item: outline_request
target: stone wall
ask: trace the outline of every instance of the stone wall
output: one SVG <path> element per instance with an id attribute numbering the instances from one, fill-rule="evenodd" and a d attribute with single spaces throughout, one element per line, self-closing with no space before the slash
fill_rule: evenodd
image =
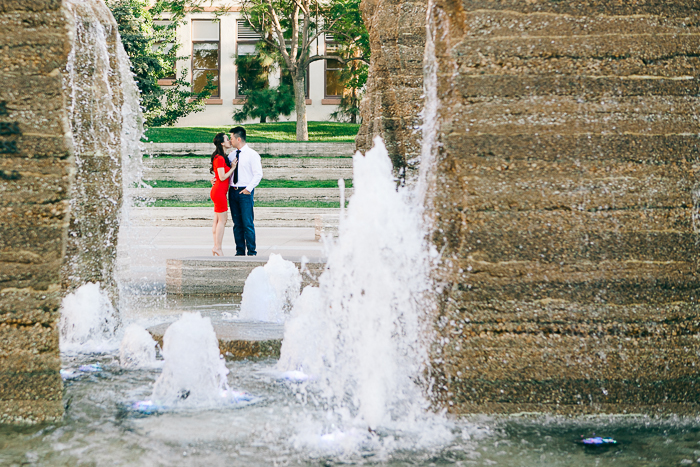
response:
<path id="1" fill-rule="evenodd" d="M 361 104 L 362 123 L 356 141 L 357 149 L 364 152 L 372 147 L 373 137 L 382 136 L 399 178 L 415 178 L 421 148 L 420 133 L 423 85 L 423 58 L 425 39 L 425 24 L 426 0 L 363 0 L 361 6 L 364 20 L 370 34 L 371 56 L 367 89 Z"/>
<path id="2" fill-rule="evenodd" d="M 66 20 L 60 1 L 6 1 L 0 4 L 0 36 L 4 49 L 0 57 L 0 161 L 0 315 L 0 423 L 57 419 L 63 411 L 57 324 L 61 294 L 59 275 L 65 247 L 69 208 L 68 197 L 73 160 L 60 71 L 70 51 Z"/>
<path id="3" fill-rule="evenodd" d="M 116 289 L 113 278 L 119 212 L 122 200 L 121 157 L 123 143 L 121 133 L 123 89 L 114 50 L 105 64 L 93 59 L 101 50 L 84 32 L 97 29 L 111 37 L 113 50 L 117 42 L 116 24 L 102 1 L 11 0 L 0 2 L 0 43 L 4 47 L 0 59 L 0 181 L 0 423 L 31 423 L 55 420 L 63 415 L 58 326 L 60 302 L 67 289 L 78 287 L 88 281 L 102 281 L 116 302 Z"/>
<path id="4" fill-rule="evenodd" d="M 432 349 L 438 402 L 456 413 L 541 411 L 552 412 L 699 412 L 700 333 L 697 208 L 700 83 L 700 6 L 696 1 L 643 0 L 623 2 L 530 0 L 431 0 L 427 65 L 436 71 L 425 78 L 436 81 L 436 93 L 425 106 L 437 110 L 432 159 L 422 161 L 431 175 L 428 205 L 435 221 L 432 237 L 443 259 L 435 277 L 440 287 L 437 324 L 441 338 Z"/>

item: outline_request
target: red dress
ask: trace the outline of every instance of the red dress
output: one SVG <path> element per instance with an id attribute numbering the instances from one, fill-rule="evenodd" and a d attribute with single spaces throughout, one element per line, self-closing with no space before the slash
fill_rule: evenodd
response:
<path id="1" fill-rule="evenodd" d="M 218 172 L 218 168 L 223 168 L 225 172 L 227 168 L 223 156 L 217 155 L 214 160 L 213 164 L 215 179 L 215 184 L 211 187 L 210 196 L 214 203 L 215 213 L 220 213 L 227 212 L 228 210 L 227 198 L 229 185 L 229 180 L 227 179 L 223 181 L 219 180 Z"/>

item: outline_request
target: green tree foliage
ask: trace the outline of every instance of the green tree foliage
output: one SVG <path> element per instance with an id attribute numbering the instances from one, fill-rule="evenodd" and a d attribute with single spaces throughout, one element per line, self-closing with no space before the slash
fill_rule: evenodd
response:
<path id="1" fill-rule="evenodd" d="M 244 106 L 233 114 L 234 121 L 242 122 L 251 118 L 259 118 L 261 124 L 270 121 L 277 121 L 281 115 L 288 116 L 294 109 L 294 96 L 291 86 L 283 84 L 275 88 L 269 88 L 269 75 L 278 58 L 264 43 L 259 43 L 256 47 L 256 54 L 242 55 L 237 56 L 235 61 L 237 69 L 238 85 L 238 94 L 247 97 Z"/>
<path id="2" fill-rule="evenodd" d="M 361 0 L 332 0 L 329 4 L 328 20 L 335 21 L 335 28 L 334 40 L 338 47 L 337 54 L 346 60 L 345 65 L 340 74 L 340 79 L 346 89 L 342 97 L 337 111 L 331 114 L 331 118 L 340 121 L 347 121 L 358 124 L 360 111 L 360 104 L 368 76 L 368 62 L 370 55 L 370 45 L 369 34 L 364 24 L 360 10 Z M 353 60 L 358 57 L 364 60 Z"/>
<path id="3" fill-rule="evenodd" d="M 268 88 L 269 84 L 269 76 L 274 60 L 270 57 L 258 54 L 250 54 L 248 55 L 238 55 L 235 61 L 237 71 L 238 87 L 238 95 L 247 96 L 249 92 Z"/>
<path id="4" fill-rule="evenodd" d="M 289 86 L 283 84 L 274 88 L 265 88 L 256 90 L 252 90 L 248 92 L 246 101 L 242 108 L 234 113 L 233 118 L 235 122 L 242 122 L 250 118 L 259 118 L 261 124 L 270 121 L 277 121 L 281 115 L 288 116 L 293 112 L 295 107 L 294 96 L 293 92 Z"/>
<path id="5" fill-rule="evenodd" d="M 369 59 L 369 38 L 363 23 L 359 9 L 360 0 L 243 0 L 243 13 L 252 28 L 259 33 L 265 43 L 280 55 L 284 70 L 289 74 L 293 85 L 297 123 L 297 140 L 308 141 L 308 131 L 305 100 L 305 87 L 306 71 L 311 63 L 319 60 L 332 59 L 347 63 L 354 61 L 363 61 L 367 63 Z M 346 45 L 341 53 L 324 55 L 311 53 L 311 49 L 318 38 L 323 38 L 325 34 L 331 34 L 339 42 Z"/>
<path id="6" fill-rule="evenodd" d="M 175 29 L 184 16 L 187 8 L 196 10 L 199 3 L 181 0 L 171 1 L 158 0 L 154 2 L 147 0 L 108 0 L 107 5 L 110 9 L 117 23 L 123 46 L 130 59 L 136 83 L 140 91 L 142 107 L 147 126 L 173 125 L 177 120 L 191 113 L 204 110 L 203 100 L 209 97 L 216 87 L 210 79 L 201 93 L 191 92 L 191 84 L 185 80 L 188 70 L 183 70 L 178 78 L 172 80 L 172 86 L 162 87 L 157 83 L 159 79 L 175 77 L 177 60 L 176 53 L 178 46 L 175 37 Z M 159 26 L 154 23 L 154 18 L 166 11 L 173 20 L 167 25 Z"/>

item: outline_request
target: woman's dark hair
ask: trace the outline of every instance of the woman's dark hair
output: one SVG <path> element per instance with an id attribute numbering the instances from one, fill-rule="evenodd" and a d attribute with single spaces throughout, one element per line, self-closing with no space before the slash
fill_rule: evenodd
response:
<path id="1" fill-rule="evenodd" d="M 213 140 L 214 146 L 215 144 L 215 149 L 211 156 L 211 164 L 210 173 L 214 174 L 214 168 L 213 164 L 215 159 L 218 154 L 223 157 L 226 165 L 229 169 L 231 167 L 223 147 L 224 137 L 225 133 L 221 132 L 217 133 Z"/>

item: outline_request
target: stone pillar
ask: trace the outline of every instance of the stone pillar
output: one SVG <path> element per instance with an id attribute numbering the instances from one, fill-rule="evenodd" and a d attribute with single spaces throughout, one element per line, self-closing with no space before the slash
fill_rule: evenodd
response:
<path id="1" fill-rule="evenodd" d="M 0 423 L 46 421 L 60 418 L 63 411 L 57 324 L 59 307 L 62 294 L 59 275 L 65 248 L 69 211 L 68 195 L 74 162 L 71 153 L 71 141 L 62 86 L 61 70 L 71 49 L 65 15 L 60 1 L 10 1 L 0 5 L 0 43 L 3 49 L 0 61 L 0 157 Z"/>
<path id="2" fill-rule="evenodd" d="M 66 291 L 89 282 L 101 281 L 115 303 L 117 298 L 114 270 L 122 195 L 122 154 L 126 147 L 122 127 L 125 118 L 139 119 L 133 105 L 124 105 L 124 96 L 134 85 L 128 82 L 128 62 L 119 42 L 116 24 L 102 0 L 10 0 L 0 3 L 0 82 L 0 178 L 0 423 L 31 423 L 55 420 L 63 415 L 58 326 L 60 302 Z M 138 140 L 138 125 L 129 123 L 133 139 Z"/>
<path id="3" fill-rule="evenodd" d="M 415 178 L 421 149 L 420 132 L 423 86 L 423 59 L 425 39 L 425 28 L 426 0 L 363 0 L 361 7 L 364 20 L 369 32 L 372 52 L 366 93 L 361 103 L 362 122 L 356 141 L 357 150 L 365 151 L 371 149 L 373 137 L 379 136 L 383 138 L 398 177 L 410 180 Z"/>
<path id="4" fill-rule="evenodd" d="M 432 174 L 428 203 L 435 221 L 431 237 L 444 258 L 435 276 L 440 288 L 437 323 L 441 337 L 432 352 L 438 401 L 454 413 L 542 411 L 549 412 L 698 412 L 700 399 L 700 277 L 698 273 L 698 198 L 700 79 L 700 9 L 694 0 L 655 0 L 623 2 L 530 0 L 431 0 L 427 65 L 435 68 L 436 96 L 426 106 L 436 109 L 431 160 L 421 161 Z"/>

